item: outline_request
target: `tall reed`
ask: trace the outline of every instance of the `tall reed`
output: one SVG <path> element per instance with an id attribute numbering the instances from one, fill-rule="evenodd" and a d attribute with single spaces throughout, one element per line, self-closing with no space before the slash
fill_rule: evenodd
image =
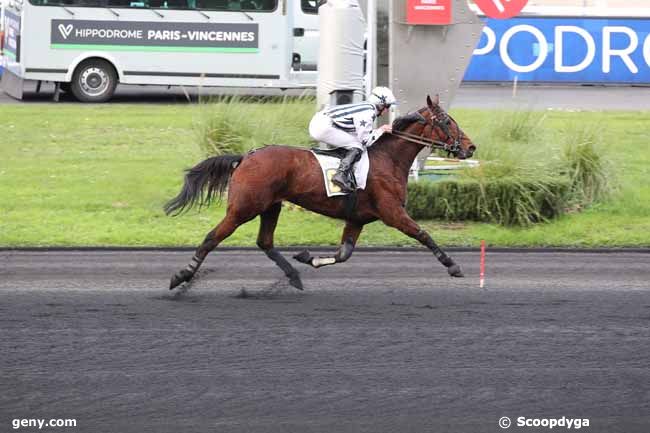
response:
<path id="1" fill-rule="evenodd" d="M 198 120 L 194 123 L 199 146 L 206 155 L 239 154 L 270 144 L 301 145 L 308 145 L 311 141 L 307 131 L 309 121 L 315 110 L 315 102 L 312 97 L 252 98 L 233 96 L 203 101 L 200 108 Z"/>
<path id="2" fill-rule="evenodd" d="M 596 125 L 587 125 L 581 127 L 569 129 L 565 134 L 562 152 L 564 167 L 571 182 L 571 192 L 573 201 L 583 206 L 587 206 L 591 204 L 602 200 L 608 197 L 614 188 L 613 171 L 605 157 L 604 137 L 600 128 Z"/>

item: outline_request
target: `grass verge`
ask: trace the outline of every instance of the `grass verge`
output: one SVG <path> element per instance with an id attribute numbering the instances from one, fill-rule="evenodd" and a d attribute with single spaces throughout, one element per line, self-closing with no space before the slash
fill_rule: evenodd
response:
<path id="1" fill-rule="evenodd" d="M 224 214 L 224 206 L 214 206 L 201 213 L 192 212 L 176 219 L 163 216 L 162 204 L 177 193 L 182 181 L 182 170 L 203 158 L 206 150 L 198 145 L 198 126 L 207 110 L 221 108 L 198 105 L 150 106 L 115 104 L 98 106 L 62 105 L 6 105 L 0 107 L 4 127 L 0 144 L 0 246 L 161 246 L 196 245 Z M 608 198 L 578 213 L 571 213 L 551 221 L 522 229 L 486 223 L 453 223 L 431 220 L 419 221 L 441 245 L 476 246 L 481 238 L 497 246 L 650 246 L 650 155 L 645 148 L 650 136 L 647 113 L 546 112 L 543 131 L 554 131 L 560 136 L 571 124 L 602 125 L 584 136 L 600 135 L 608 148 L 618 187 Z M 337 245 L 340 239 L 342 223 L 304 211 L 287 208 L 281 215 L 276 237 L 277 245 Z M 288 118 L 295 143 L 302 143 L 313 107 L 309 101 L 297 101 L 289 110 L 279 113 L 274 125 L 260 121 L 255 143 L 283 141 L 282 118 Z M 465 131 L 481 145 L 479 157 L 499 154 L 499 141 L 485 134 L 493 129 L 494 112 L 475 110 L 454 110 L 453 114 Z M 360 245 L 416 245 L 412 240 L 380 223 L 374 223 L 365 228 L 360 240 Z M 241 228 L 223 244 L 254 246 L 258 225 L 254 220 Z M 553 148 L 526 149 L 544 159 L 558 158 L 564 144 L 558 141 Z M 260 116 L 278 107 L 248 104 Z M 508 144 L 516 153 L 518 144 Z"/>

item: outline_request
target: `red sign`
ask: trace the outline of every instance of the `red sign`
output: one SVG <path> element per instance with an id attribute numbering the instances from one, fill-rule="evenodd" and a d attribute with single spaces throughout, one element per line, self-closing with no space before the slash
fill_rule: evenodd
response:
<path id="1" fill-rule="evenodd" d="M 451 0 L 407 0 L 407 7 L 406 20 L 408 24 L 446 25 L 451 24 Z"/>
<path id="2" fill-rule="evenodd" d="M 528 0 L 475 0 L 476 4 L 486 16 L 496 19 L 506 19 L 518 15 L 528 2 Z"/>

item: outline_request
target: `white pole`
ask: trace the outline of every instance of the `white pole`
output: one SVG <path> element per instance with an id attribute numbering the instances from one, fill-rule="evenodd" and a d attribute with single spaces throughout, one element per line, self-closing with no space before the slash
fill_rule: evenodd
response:
<path id="1" fill-rule="evenodd" d="M 367 41 L 366 64 L 366 80 L 365 84 L 366 96 L 370 94 L 376 83 L 376 54 L 377 14 L 376 0 L 368 0 L 367 5 Z"/>

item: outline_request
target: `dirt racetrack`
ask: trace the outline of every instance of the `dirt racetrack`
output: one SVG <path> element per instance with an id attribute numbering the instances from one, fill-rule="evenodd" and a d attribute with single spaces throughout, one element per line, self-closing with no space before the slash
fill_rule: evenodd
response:
<path id="1" fill-rule="evenodd" d="M 516 418 L 589 418 L 588 432 L 650 432 L 650 253 L 488 253 L 487 290 L 478 290 L 478 253 L 453 253 L 466 272 L 466 279 L 451 279 L 427 251 L 357 251 L 348 263 L 317 270 L 301 267 L 305 292 L 288 287 L 275 265 L 258 251 L 219 251 L 210 256 L 194 285 L 177 293 L 166 290 L 170 275 L 189 261 L 192 252 L 138 251 L 0 251 L 0 431 L 12 431 L 13 418 L 75 418 L 75 429 L 52 428 L 41 431 L 107 432 L 499 432 L 498 419 L 506 415 L 514 421 L 510 431 L 549 431 L 543 428 L 517 428 Z"/>

